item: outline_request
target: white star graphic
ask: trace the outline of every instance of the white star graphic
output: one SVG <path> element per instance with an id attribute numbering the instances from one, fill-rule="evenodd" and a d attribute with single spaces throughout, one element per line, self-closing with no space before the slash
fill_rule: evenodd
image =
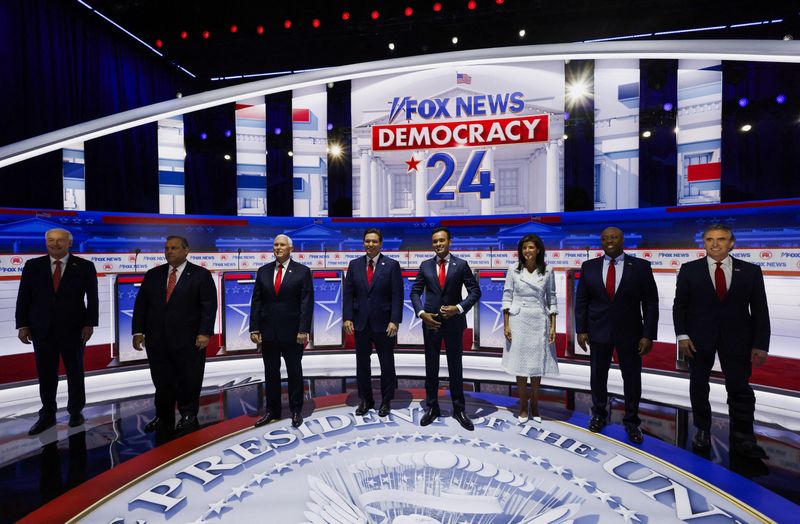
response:
<path id="1" fill-rule="evenodd" d="M 431 441 L 439 441 L 443 439 L 442 434 L 441 436 L 438 432 L 431 435 L 430 434 Z"/>
<path id="2" fill-rule="evenodd" d="M 498 451 L 503 447 L 501 444 L 494 442 L 496 443 L 490 443 L 487 447 L 487 449 L 494 451 Z"/>
<path id="3" fill-rule="evenodd" d="M 248 489 L 245 484 L 241 486 L 232 488 L 228 500 L 236 498 L 237 499 L 242 500 L 244 494 L 249 493 L 253 493 Z"/>
<path id="4" fill-rule="evenodd" d="M 580 487 L 585 488 L 590 485 L 587 480 L 587 479 L 580 477 L 573 477 L 573 479 L 571 479 L 571 483 L 572 482 Z"/>
<path id="5" fill-rule="evenodd" d="M 603 502 L 608 503 L 611 499 L 612 501 L 612 496 L 608 493 L 601 490 L 597 488 L 595 488 L 593 495 Z"/>
<path id="6" fill-rule="evenodd" d="M 215 503 L 209 504 L 209 510 L 206 514 L 206 516 L 212 515 L 217 514 L 215 515 L 221 516 L 224 509 L 232 506 L 227 505 L 224 500 Z"/>
<path id="7" fill-rule="evenodd" d="M 357 447 L 361 444 L 368 444 L 366 440 L 364 438 L 360 437 L 355 437 L 357 438 L 353 439 L 352 443 Z"/>
<path id="8" fill-rule="evenodd" d="M 541 466 L 544 460 L 542 457 L 536 456 L 531 456 L 529 460 L 529 462 L 536 464 Z"/>
<path id="9" fill-rule="evenodd" d="M 404 307 L 410 310 L 412 314 L 411 319 L 407 328 L 409 332 L 422 323 L 422 320 L 416 316 L 413 306 L 410 301 L 404 301 Z"/>
<path id="10" fill-rule="evenodd" d="M 525 452 L 517 448 L 513 448 L 515 449 L 510 449 L 508 452 L 509 455 L 513 457 L 520 458 Z"/>
<path id="11" fill-rule="evenodd" d="M 308 456 L 309 455 L 299 453 L 297 454 L 296 454 L 293 460 L 298 464 L 302 464 L 303 461 L 306 461 L 311 462 L 311 461 Z"/>
<path id="12" fill-rule="evenodd" d="M 409 436 L 412 441 L 420 440 L 424 440 L 424 439 L 423 435 L 419 432 L 418 431 L 411 434 Z"/>
<path id="13" fill-rule="evenodd" d="M 480 447 L 483 443 L 483 441 L 477 437 L 474 438 L 469 440 L 468 443 L 469 444 L 473 447 Z"/>
<path id="14" fill-rule="evenodd" d="M 328 448 L 318 446 L 317 448 L 316 446 L 315 452 L 314 454 L 320 457 L 324 454 L 328 454 L 329 455 L 331 454 Z"/>
<path id="15" fill-rule="evenodd" d="M 338 305 L 341 292 L 341 287 L 340 285 L 333 300 L 329 300 L 321 301 L 315 301 L 315 304 L 319 305 L 322 309 L 326 310 L 329 314 L 326 324 L 325 331 L 329 331 L 335 325 L 342 321 L 341 315 L 338 319 L 334 319 L 336 312 L 331 308 L 326 305 Z"/>
<path id="16" fill-rule="evenodd" d="M 237 335 L 241 335 L 249 332 L 250 303 L 246 303 L 244 304 L 226 304 L 227 307 L 231 309 L 238 314 L 242 316 L 242 318 Z"/>
<path id="17" fill-rule="evenodd" d="M 495 317 L 494 322 L 491 333 L 495 333 L 503 327 L 503 322 L 502 301 L 481 301 L 481 304 L 485 306 L 490 310 L 495 313 Z"/>
<path id="18" fill-rule="evenodd" d="M 391 437 L 394 439 L 395 443 L 396 442 L 404 439 L 404 435 L 398 432 Z"/>
<path id="19" fill-rule="evenodd" d="M 447 438 L 447 442 L 454 444 L 463 442 L 465 440 L 460 436 L 458 435 L 454 435 Z"/>
<path id="20" fill-rule="evenodd" d="M 388 440 L 382 434 L 378 433 L 377 435 L 376 433 L 372 439 L 372 443 L 375 444 L 379 443 L 380 442 Z"/>
<path id="21" fill-rule="evenodd" d="M 632 510 L 626 508 L 620 505 L 619 507 L 614 510 L 616 512 L 620 514 L 626 522 L 636 521 L 637 522 L 641 522 L 639 518 L 636 516 L 636 512 Z"/>
<path id="22" fill-rule="evenodd" d="M 279 462 L 274 464 L 273 472 L 280 473 L 284 470 L 290 470 L 290 469 L 287 463 Z"/>
<path id="23" fill-rule="evenodd" d="M 341 441 L 337 441 L 332 447 L 337 451 L 343 448 L 349 449 L 349 444 Z"/>
<path id="24" fill-rule="evenodd" d="M 270 476 L 268 473 L 262 472 L 263 473 L 258 473 L 253 475 L 251 479 L 251 485 L 256 485 L 261 486 L 262 482 L 266 480 L 270 480 Z"/>

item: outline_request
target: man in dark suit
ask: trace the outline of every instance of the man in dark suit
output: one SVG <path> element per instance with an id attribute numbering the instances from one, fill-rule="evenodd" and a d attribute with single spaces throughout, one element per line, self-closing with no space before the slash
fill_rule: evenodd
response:
<path id="1" fill-rule="evenodd" d="M 217 290 L 209 270 L 187 261 L 190 246 L 185 238 L 175 235 L 167 237 L 165 248 L 166 263 L 150 270 L 146 273 L 135 301 L 132 323 L 133 347 L 138 351 L 146 349 L 155 390 L 156 417 L 145 426 L 145 431 L 172 431 L 176 402 L 181 417 L 174 429 L 182 433 L 199 428 L 197 417 L 206 359 L 206 348 L 213 333 L 217 309 Z"/>
<path id="2" fill-rule="evenodd" d="M 381 254 L 382 235 L 379 229 L 371 228 L 365 231 L 363 238 L 366 255 L 352 260 L 349 264 L 344 284 L 343 299 L 343 326 L 347 334 L 355 333 L 357 376 L 359 404 L 354 414 L 362 416 L 374 407 L 371 377 L 371 351 L 374 344 L 380 362 L 382 402 L 378 414 L 382 417 L 388 416 L 397 383 L 393 353 L 399 325 L 402 321 L 403 303 L 403 286 L 400 263 Z"/>
<path id="3" fill-rule="evenodd" d="M 410 296 L 416 315 L 423 320 L 426 370 L 426 398 L 427 410 L 420 422 L 422 426 L 430 425 L 440 414 L 438 399 L 440 352 L 443 340 L 446 348 L 451 399 L 453 404 L 453 417 L 466 429 L 471 431 L 475 428 L 465 412 L 465 399 L 463 389 L 463 371 L 462 367 L 463 333 L 467 326 L 465 315 L 477 302 L 481 295 L 479 286 L 467 261 L 450 254 L 451 236 L 448 229 L 440 227 L 433 230 L 432 243 L 436 256 L 422 262 Z M 462 299 L 462 287 L 467 288 L 467 297 Z M 424 307 L 421 298 L 424 291 L 425 296 Z"/>
<path id="4" fill-rule="evenodd" d="M 693 440 L 693 447 L 700 452 L 710 449 L 711 407 L 709 401 L 709 378 L 717 351 L 725 378 L 730 420 L 731 450 L 749 458 L 766 458 L 765 452 L 756 443 L 753 426 L 755 405 L 755 395 L 749 383 L 752 367 L 762 365 L 767 358 L 770 336 L 770 318 L 761 267 L 729 256 L 734 246 L 735 236 L 728 226 L 714 223 L 705 229 L 703 236 L 707 256 L 682 265 L 678 274 L 673 309 L 673 319 L 680 351 L 688 361 L 690 372 L 690 396 L 694 422 L 697 432 Z"/>
<path id="5" fill-rule="evenodd" d="M 69 427 L 78 427 L 86 421 L 81 411 L 85 405 L 84 365 L 84 346 L 93 334 L 93 327 L 98 325 L 98 282 L 94 263 L 69 253 L 73 240 L 72 233 L 63 229 L 50 229 L 45 236 L 48 255 L 29 260 L 24 266 L 19 287 L 16 305 L 16 325 L 20 341 L 25 344 L 33 344 L 39 383 L 39 391 L 42 404 L 37 422 L 29 429 L 29 435 L 36 435 L 55 425 L 56 421 L 59 355 L 63 361 L 67 376 Z"/>
<path id="6" fill-rule="evenodd" d="M 260 345 L 265 369 L 266 413 L 254 424 L 257 428 L 281 417 L 281 388 L 280 359 L 282 355 L 287 371 L 291 422 L 294 427 L 299 427 L 303 421 L 301 413 L 303 402 L 303 374 L 301 362 L 304 346 L 308 343 L 313 311 L 313 282 L 311 272 L 308 267 L 290 259 L 293 248 L 291 239 L 285 235 L 279 235 L 274 238 L 273 249 L 276 260 L 259 268 L 252 297 L 250 320 L 251 341 Z"/>
<path id="7" fill-rule="evenodd" d="M 586 351 L 588 341 L 590 349 L 590 383 L 592 399 L 592 417 L 588 426 L 591 431 L 598 432 L 606 425 L 608 416 L 607 403 L 608 398 L 607 379 L 613 353 L 616 349 L 622 376 L 625 405 L 624 425 L 629 439 L 638 444 L 643 441 L 638 410 L 641 394 L 641 379 L 642 357 L 651 351 L 653 340 L 657 337 L 658 317 L 658 292 L 650 262 L 623 253 L 624 233 L 616 227 L 608 227 L 601 234 L 601 244 L 605 255 L 583 263 L 575 301 L 575 319 L 578 345 Z"/>

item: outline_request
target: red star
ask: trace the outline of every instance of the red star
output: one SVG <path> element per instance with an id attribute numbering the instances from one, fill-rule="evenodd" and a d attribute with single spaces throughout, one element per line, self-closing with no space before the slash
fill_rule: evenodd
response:
<path id="1" fill-rule="evenodd" d="M 413 171 L 417 171 L 418 169 L 418 165 L 420 162 L 420 160 L 415 160 L 412 154 L 411 160 L 405 162 L 408 166 L 407 172 Z"/>

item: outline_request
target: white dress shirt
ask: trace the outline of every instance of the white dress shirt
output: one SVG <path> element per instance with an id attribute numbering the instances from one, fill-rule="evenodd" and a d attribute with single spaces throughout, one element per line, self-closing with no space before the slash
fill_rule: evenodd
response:
<path id="1" fill-rule="evenodd" d="M 273 285 L 274 287 L 276 280 L 277 282 L 278 267 L 281 266 L 283 267 L 282 276 L 281 274 L 282 282 L 285 277 L 285 275 L 288 269 L 291 259 L 287 259 L 284 263 L 281 263 L 276 260 L 276 264 L 275 269 L 273 273 Z"/>
<path id="2" fill-rule="evenodd" d="M 445 280 L 449 269 L 451 259 L 451 255 L 449 252 L 443 259 L 445 262 L 444 266 L 445 272 Z M 436 256 L 436 274 L 438 279 L 441 257 Z M 458 303 L 456 306 L 461 314 L 465 313 L 464 312 L 462 306 Z M 419 319 L 425 311 L 421 310 L 417 315 Z M 438 316 L 439 311 L 433 314 Z"/>
<path id="3" fill-rule="evenodd" d="M 181 265 L 176 268 L 177 269 L 176 276 L 176 285 L 180 278 L 187 265 L 187 261 L 184 261 Z M 174 267 L 170 266 L 169 267 L 167 272 L 167 276 L 166 287 L 168 287 L 169 280 L 169 276 L 172 272 Z"/>
<path id="4" fill-rule="evenodd" d="M 56 260 L 61 260 L 61 273 L 62 277 L 63 277 L 67 264 L 70 255 L 68 252 L 64 257 L 60 259 L 56 259 L 51 256 L 50 259 L 50 263 L 51 277 L 55 271 L 55 264 Z"/>
<path id="5" fill-rule="evenodd" d="M 614 290 L 616 291 L 619 287 L 624 269 L 624 252 L 615 258 L 615 285 Z M 603 283 L 605 284 L 607 278 L 608 270 L 612 257 L 605 255 L 603 261 L 602 275 Z"/>

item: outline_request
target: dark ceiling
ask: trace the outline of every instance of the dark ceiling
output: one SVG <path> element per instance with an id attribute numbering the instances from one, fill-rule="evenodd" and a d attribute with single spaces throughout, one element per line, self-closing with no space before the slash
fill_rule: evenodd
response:
<path id="1" fill-rule="evenodd" d="M 568 42 L 715 26 L 726 26 L 719 29 L 645 37 L 652 39 L 687 38 L 742 38 L 781 39 L 786 35 L 800 36 L 800 1 L 641 0 L 496 0 L 406 1 L 296 1 L 292 2 L 227 0 L 212 2 L 181 0 L 83 0 L 153 46 L 159 41 L 164 58 L 187 69 L 200 79 L 306 69 L 420 54 L 501 46 Z M 740 27 L 729 26 L 768 20 L 783 21 Z M 520 29 L 525 29 L 525 37 L 518 36 Z M 452 44 L 452 37 L 458 37 L 458 44 Z M 210 32 L 207 39 L 202 36 L 204 31 Z M 288 19 L 292 27 L 283 27 Z M 406 16 L 408 7 L 414 12 Z"/>

